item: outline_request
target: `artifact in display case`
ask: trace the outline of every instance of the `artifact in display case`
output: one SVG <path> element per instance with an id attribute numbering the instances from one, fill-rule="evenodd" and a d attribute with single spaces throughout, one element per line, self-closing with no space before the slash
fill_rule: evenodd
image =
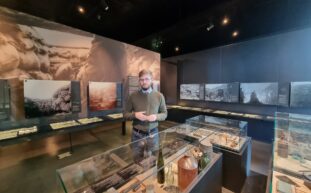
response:
<path id="1" fill-rule="evenodd" d="M 276 112 L 275 117 L 275 135 L 273 155 L 273 161 L 272 188 L 272 192 L 311 192 L 311 147 L 310 143 L 311 139 L 311 115 L 292 114 Z"/>
<path id="2" fill-rule="evenodd" d="M 99 122 L 103 121 L 103 119 L 98 117 L 94 117 L 90 118 L 86 118 L 78 119 L 78 122 L 82 124 L 87 124 Z"/>
<path id="3" fill-rule="evenodd" d="M 274 193 L 309 193 L 311 190 L 311 185 L 310 181 L 307 181 L 303 179 L 288 175 L 275 171 L 273 171 L 272 178 L 272 184 L 271 192 Z"/>
<path id="4" fill-rule="evenodd" d="M 14 129 L 10 130 L 0 131 L 0 140 L 15 138 L 21 136 L 27 135 L 29 134 L 36 133 L 38 130 L 39 129 L 35 126 L 27 128 L 22 128 Z"/>
<path id="5" fill-rule="evenodd" d="M 248 139 L 247 135 L 247 131 L 248 123 L 244 121 L 235 120 L 231 119 L 208 116 L 200 115 L 187 119 L 186 122 L 189 125 L 195 126 L 210 132 L 207 138 L 214 146 L 224 149 L 233 150 L 231 151 L 239 152 L 246 143 Z M 197 130 L 195 133 L 200 130 Z"/>
<path id="6" fill-rule="evenodd" d="M 116 113 L 112 114 L 109 114 L 106 116 L 112 119 L 119 119 L 123 118 L 123 113 Z"/>
<path id="7" fill-rule="evenodd" d="M 89 88 L 88 93 L 89 91 L 89 98 L 88 96 L 89 102 L 89 109 L 94 112 L 99 111 L 111 110 L 122 107 L 122 100 L 121 98 L 122 88 L 120 83 L 110 82 L 89 82 Z"/>
<path id="8" fill-rule="evenodd" d="M 227 111 L 215 110 L 217 111 L 212 112 L 216 114 L 228 115 L 230 113 Z"/>
<path id="9" fill-rule="evenodd" d="M 148 137 L 142 139 L 106 152 L 57 170 L 57 175 L 64 192 L 71 193 L 79 193 L 84 191 L 97 193 L 108 192 L 113 192 L 124 193 L 141 191 L 150 192 L 173 192 L 171 191 L 180 192 L 188 188 L 195 183 L 199 174 L 206 173 L 211 166 L 220 156 L 212 152 L 212 146 L 207 146 L 203 147 L 198 143 L 192 143 L 184 139 L 182 135 L 187 132 L 181 132 L 177 133 L 176 127 L 158 133 L 159 142 L 155 143 L 147 143 L 156 139 L 154 136 Z M 142 156 L 137 160 L 137 155 Z M 158 148 L 161 143 L 161 149 Z M 188 177 L 191 173 L 191 178 Z"/>
<path id="10" fill-rule="evenodd" d="M 310 98 L 311 92 L 311 82 L 291 82 L 290 101 L 290 107 L 311 107 L 311 96 Z"/>
<path id="11" fill-rule="evenodd" d="M 243 116 L 243 114 L 241 113 L 233 112 L 228 113 L 231 115 L 238 116 Z"/>
<path id="12" fill-rule="evenodd" d="M 79 123 L 74 120 L 70 120 L 72 121 L 66 121 L 62 122 L 52 123 L 50 125 L 53 130 L 61 129 L 71 127 L 80 125 Z"/>
<path id="13" fill-rule="evenodd" d="M 278 103 L 278 83 L 241 83 L 240 86 L 240 102 L 244 104 L 263 105 L 277 105 Z"/>
<path id="14" fill-rule="evenodd" d="M 11 108 L 10 101 L 10 92 L 9 85 L 7 80 L 0 80 L 0 121 L 8 120 L 10 117 L 10 112 Z"/>
<path id="15" fill-rule="evenodd" d="M 180 99 L 187 100 L 204 100 L 204 85 L 200 84 L 181 84 L 180 87 Z"/>
<path id="16" fill-rule="evenodd" d="M 244 117 L 256 119 L 263 119 L 264 117 L 260 115 L 252 114 L 244 114 Z"/>
<path id="17" fill-rule="evenodd" d="M 30 118 L 46 116 L 61 115 L 73 112 L 71 111 L 71 81 L 63 81 L 41 80 L 24 80 L 24 102 L 25 114 L 26 118 Z"/>
<path id="18" fill-rule="evenodd" d="M 217 102 L 224 102 L 235 103 L 239 102 L 239 83 L 235 82 L 237 83 L 233 83 L 215 84 L 205 84 L 205 99 L 206 101 Z"/>
<path id="19" fill-rule="evenodd" d="M 311 116 L 309 115 L 292 114 L 282 113 L 276 113 L 275 122 L 274 160 L 274 169 L 280 169 L 283 171 L 287 171 L 290 173 L 300 176 L 304 175 L 304 172 L 311 172 Z"/>

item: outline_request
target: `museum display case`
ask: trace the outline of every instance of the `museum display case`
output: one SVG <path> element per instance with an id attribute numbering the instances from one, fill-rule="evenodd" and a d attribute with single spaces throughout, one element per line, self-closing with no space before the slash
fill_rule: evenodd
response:
<path id="1" fill-rule="evenodd" d="M 198 129 L 192 126 L 184 124 L 170 128 L 166 130 L 142 139 L 94 156 L 57 170 L 57 178 L 61 191 L 66 193 L 91 192 L 99 193 L 108 192 L 190 192 L 191 190 L 213 165 L 216 161 L 221 159 L 221 154 L 213 153 L 211 146 L 205 146 L 200 143 L 204 138 L 199 139 L 187 135 Z M 221 191 L 221 184 L 219 188 Z"/>
<path id="2" fill-rule="evenodd" d="M 34 138 L 38 138 L 55 134 L 62 132 L 69 133 L 76 131 L 97 127 L 109 122 L 123 121 L 122 108 L 122 83 L 114 82 L 90 82 L 88 87 L 90 92 L 88 92 L 90 101 L 86 107 L 90 110 L 81 112 L 81 94 L 82 96 L 80 81 L 70 81 L 26 79 L 20 82 L 24 86 L 19 89 L 23 90 L 22 102 L 16 102 L 16 96 L 11 96 L 9 91 L 14 89 L 14 80 L 0 80 L 0 141 L 1 145 L 10 144 L 16 142 L 29 141 Z M 16 106 L 10 110 L 10 104 Z"/>
<path id="3" fill-rule="evenodd" d="M 186 123 L 200 128 L 194 132 L 195 135 L 200 136 L 207 136 L 209 141 L 215 146 L 221 148 L 237 152 L 240 152 L 242 148 L 246 143 L 249 139 L 247 136 L 247 131 L 248 123 L 244 121 L 215 117 L 209 116 L 199 115 L 194 117 L 193 117 L 186 120 Z"/>
<path id="4" fill-rule="evenodd" d="M 311 192 L 311 120 L 311 116 L 309 115 L 282 113 L 277 112 L 275 115 L 275 136 L 273 152 L 273 163 L 271 189 L 272 192 L 280 192 L 284 193 L 291 192 Z"/>

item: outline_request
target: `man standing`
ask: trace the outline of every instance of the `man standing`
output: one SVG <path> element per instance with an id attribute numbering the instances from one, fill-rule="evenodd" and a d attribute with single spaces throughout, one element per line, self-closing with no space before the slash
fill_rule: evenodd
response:
<path id="1" fill-rule="evenodd" d="M 124 117 L 125 119 L 133 121 L 133 128 L 132 135 L 133 149 L 134 157 L 135 161 L 139 161 L 144 157 L 144 153 L 150 151 L 154 151 L 158 149 L 159 138 L 158 133 L 158 121 L 162 121 L 166 119 L 167 115 L 167 111 L 164 97 L 161 93 L 153 90 L 152 87 L 152 72 L 148 70 L 143 70 L 139 72 L 139 82 L 141 89 L 135 92 L 130 95 L 125 108 Z M 139 140 L 147 137 L 149 137 L 145 140 Z"/>

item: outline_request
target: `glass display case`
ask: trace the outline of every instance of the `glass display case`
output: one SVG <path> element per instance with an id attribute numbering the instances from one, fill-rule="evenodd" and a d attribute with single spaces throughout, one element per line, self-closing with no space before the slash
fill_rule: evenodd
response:
<path id="1" fill-rule="evenodd" d="M 200 128 L 194 132 L 194 135 L 201 136 L 207 136 L 208 140 L 215 146 L 221 148 L 237 152 L 239 152 L 246 143 L 248 139 L 247 135 L 247 131 L 248 123 L 244 121 L 235 120 L 231 119 L 215 117 L 202 115 L 197 116 L 193 117 L 186 120 L 187 124 Z"/>
<path id="2" fill-rule="evenodd" d="M 211 167 L 220 154 L 213 153 L 211 146 L 205 146 L 199 142 L 205 138 L 198 139 L 187 135 L 197 129 L 193 126 L 184 124 L 170 128 L 162 132 L 122 146 L 89 158 L 63 168 L 57 170 L 57 176 L 62 192 L 71 193 L 82 193 L 123 192 L 121 193 L 134 192 L 188 192 L 196 181 L 205 172 Z"/>
<path id="3" fill-rule="evenodd" d="M 311 192 L 311 115 L 291 114 L 279 112 L 275 114 L 275 136 L 273 154 L 273 164 L 272 185 L 271 192 Z"/>

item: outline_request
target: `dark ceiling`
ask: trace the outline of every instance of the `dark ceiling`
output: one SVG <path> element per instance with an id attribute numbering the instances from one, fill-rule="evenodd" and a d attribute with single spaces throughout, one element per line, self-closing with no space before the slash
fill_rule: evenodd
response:
<path id="1" fill-rule="evenodd" d="M 165 57 L 182 54 L 254 38 L 311 26 L 311 0 L 104 0 L 62 0 L 0 0 L 0 5 L 80 29 L 159 52 Z M 229 18 L 229 22 L 226 26 L 221 23 L 224 17 Z M 84 14 L 79 13 L 78 6 L 84 7 Z M 232 34 L 235 30 L 239 33 L 234 38 Z M 106 3 L 110 9 L 105 11 Z M 175 50 L 176 46 L 180 47 L 178 51 Z"/>

